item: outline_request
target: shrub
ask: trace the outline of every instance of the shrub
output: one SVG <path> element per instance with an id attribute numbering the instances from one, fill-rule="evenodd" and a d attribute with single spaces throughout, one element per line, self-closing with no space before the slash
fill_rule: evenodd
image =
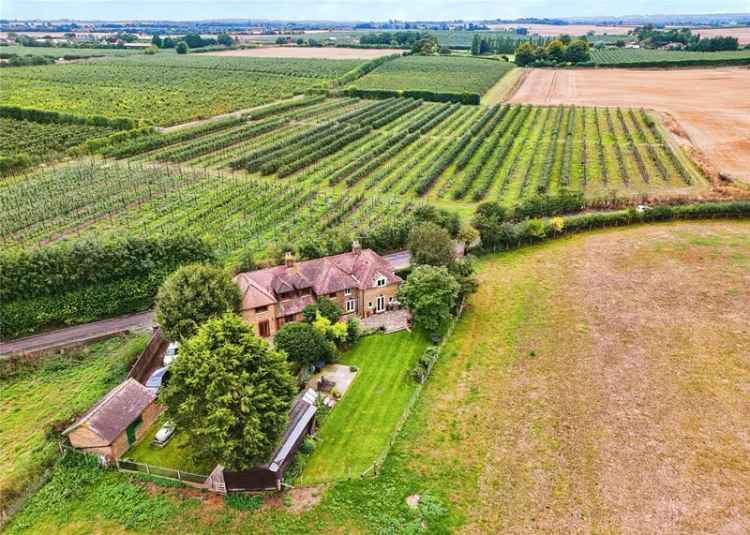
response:
<path id="1" fill-rule="evenodd" d="M 224 502 L 230 507 L 242 511 L 256 511 L 263 505 L 264 499 L 262 495 L 253 495 L 241 493 L 231 493 L 224 496 Z"/>
<path id="2" fill-rule="evenodd" d="M 285 353 L 289 361 L 301 368 L 305 368 L 320 361 L 330 362 L 334 359 L 336 350 L 333 344 L 321 333 L 309 323 L 301 322 L 285 323 L 274 337 L 274 343 L 277 349 Z"/>

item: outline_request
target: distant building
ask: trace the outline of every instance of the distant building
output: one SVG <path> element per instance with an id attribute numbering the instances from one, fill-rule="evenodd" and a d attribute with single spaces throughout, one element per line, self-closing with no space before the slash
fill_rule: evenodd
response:
<path id="1" fill-rule="evenodd" d="M 129 449 L 131 445 L 143 436 L 158 417 L 162 408 L 155 403 L 156 396 L 139 382 L 131 378 L 114 388 L 100 400 L 73 424 L 64 431 L 63 435 L 68 437 L 71 445 L 86 452 L 96 454 L 110 461 L 118 458 Z"/>
<path id="2" fill-rule="evenodd" d="M 238 274 L 234 279 L 242 293 L 241 314 L 246 321 L 255 325 L 256 335 L 263 337 L 273 336 L 285 323 L 302 319 L 301 313 L 304 307 L 314 303 L 320 297 L 328 297 L 338 304 L 347 316 L 357 316 L 363 318 L 397 308 L 396 291 L 403 280 L 394 273 L 393 267 L 388 261 L 370 249 L 362 249 L 356 241 L 351 252 L 297 263 L 291 254 L 287 253 L 284 265 Z"/>

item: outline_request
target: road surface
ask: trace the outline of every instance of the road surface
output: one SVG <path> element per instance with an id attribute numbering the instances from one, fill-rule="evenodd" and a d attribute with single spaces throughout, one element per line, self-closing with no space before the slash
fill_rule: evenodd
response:
<path id="1" fill-rule="evenodd" d="M 151 329 L 154 323 L 153 311 L 147 311 L 141 313 L 133 314 L 60 329 L 5 342 L 0 342 L 0 355 L 35 352 L 59 348 L 100 338 L 134 329 Z"/>

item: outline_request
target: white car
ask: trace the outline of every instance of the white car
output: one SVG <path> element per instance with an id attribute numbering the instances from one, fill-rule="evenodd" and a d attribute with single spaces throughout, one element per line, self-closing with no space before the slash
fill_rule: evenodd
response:
<path id="1" fill-rule="evenodd" d="M 178 352 L 179 348 L 179 342 L 171 342 L 168 347 L 165 354 L 163 361 L 164 366 L 167 367 L 171 365 L 177 357 Z"/>
<path id="2" fill-rule="evenodd" d="M 167 367 L 162 367 L 153 372 L 146 382 L 145 387 L 151 391 L 155 394 L 158 394 L 159 390 L 166 384 L 168 370 Z"/>
<path id="3" fill-rule="evenodd" d="M 153 444 L 154 445 L 159 447 L 163 447 L 173 435 L 176 429 L 175 423 L 170 422 L 166 422 L 157 432 L 154 437 Z"/>

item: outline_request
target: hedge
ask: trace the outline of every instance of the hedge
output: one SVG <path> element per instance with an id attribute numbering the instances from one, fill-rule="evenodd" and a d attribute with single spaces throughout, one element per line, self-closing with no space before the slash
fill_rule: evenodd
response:
<path id="1" fill-rule="evenodd" d="M 600 228 L 664 221 L 721 218 L 734 219 L 750 218 L 750 201 L 700 203 L 670 206 L 657 206 L 644 211 L 639 211 L 634 208 L 619 211 L 587 213 L 564 217 L 557 217 L 549 219 L 529 219 L 516 223 L 507 222 L 497 225 L 494 232 L 489 236 L 486 231 L 481 237 L 481 250 L 490 251 L 509 249 L 573 233 Z"/>
<path id="2" fill-rule="evenodd" d="M 102 116 L 81 116 L 49 111 L 13 106 L 0 106 L 0 117 L 22 120 L 26 120 L 41 123 L 74 124 L 83 124 L 95 126 L 99 126 L 122 130 L 126 130 L 134 128 L 138 126 L 137 121 L 126 118 L 109 118 Z"/>
<path id="3" fill-rule="evenodd" d="M 480 94 L 473 93 L 444 93 L 428 91 L 406 90 L 392 90 L 362 89 L 352 87 L 344 89 L 343 93 L 348 96 L 375 99 L 382 99 L 406 97 L 434 102 L 446 102 L 473 105 L 479 105 L 481 98 Z"/>
<path id="4" fill-rule="evenodd" d="M 349 83 L 365 75 L 386 62 L 400 57 L 403 54 L 392 54 L 390 55 L 376 58 L 357 67 L 346 73 L 341 77 L 332 83 L 331 87 L 341 86 Z"/>
<path id="5" fill-rule="evenodd" d="M 157 290 L 164 278 L 179 266 L 193 262 L 214 262 L 214 253 L 205 242 L 193 237 L 176 236 L 172 237 L 142 238 L 131 237 L 109 242 L 83 240 L 32 250 L 11 250 L 0 253 L 0 316 L 2 320 L 1 338 L 15 337 L 28 334 L 47 326 L 82 323 L 109 316 L 139 311 L 151 306 Z"/>
<path id="6" fill-rule="evenodd" d="M 85 323 L 104 318 L 146 310 L 152 306 L 157 290 L 170 271 L 154 271 L 144 278 L 130 278 L 102 284 L 91 285 L 54 295 L 47 295 L 26 299 L 0 302 L 0 316 L 2 320 L 0 338 L 5 339 L 18 337 L 36 333 L 43 329 Z"/>

